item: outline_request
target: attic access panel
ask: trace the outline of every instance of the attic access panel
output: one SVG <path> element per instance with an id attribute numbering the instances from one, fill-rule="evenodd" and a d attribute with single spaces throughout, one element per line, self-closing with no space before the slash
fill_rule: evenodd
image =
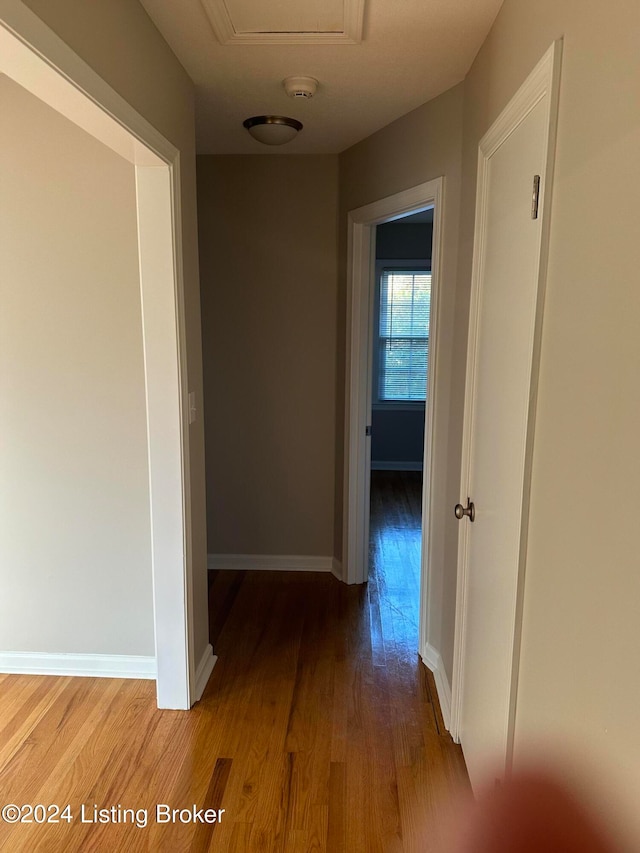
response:
<path id="1" fill-rule="evenodd" d="M 220 44 L 358 44 L 362 39 L 364 0 L 271 0 L 267 3 L 262 0 L 201 0 Z"/>

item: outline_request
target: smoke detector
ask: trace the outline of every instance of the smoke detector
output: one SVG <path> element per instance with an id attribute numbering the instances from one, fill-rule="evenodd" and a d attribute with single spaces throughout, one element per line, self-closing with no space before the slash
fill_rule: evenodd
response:
<path id="1" fill-rule="evenodd" d="M 318 82 L 315 78 L 304 76 L 292 76 L 283 80 L 283 85 L 286 92 L 290 97 L 297 99 L 311 99 L 317 90 Z"/>

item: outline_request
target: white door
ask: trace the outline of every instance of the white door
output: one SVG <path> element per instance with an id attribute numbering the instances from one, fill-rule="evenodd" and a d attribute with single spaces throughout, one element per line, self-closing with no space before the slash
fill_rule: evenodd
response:
<path id="1" fill-rule="evenodd" d="M 478 200 L 465 417 L 465 438 L 461 503 L 474 502 L 475 518 L 461 517 L 462 610 L 458 609 L 459 646 L 457 690 L 458 713 L 457 730 L 474 788 L 488 777 L 502 777 L 509 755 L 518 641 L 517 604 L 522 571 L 521 546 L 526 529 L 528 482 L 533 416 L 530 399 L 536 385 L 534 360 L 538 329 L 543 219 L 549 147 L 553 65 L 550 61 L 541 97 L 533 92 L 530 103 L 523 102 L 522 89 L 480 145 Z"/>

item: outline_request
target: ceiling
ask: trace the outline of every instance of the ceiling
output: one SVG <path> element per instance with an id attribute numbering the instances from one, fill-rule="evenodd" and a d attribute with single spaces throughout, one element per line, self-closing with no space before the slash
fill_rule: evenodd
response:
<path id="1" fill-rule="evenodd" d="M 165 0 L 140 1 L 196 85 L 197 150 L 199 154 L 338 153 L 463 80 L 500 7 L 503 0 L 365 0 L 361 42 L 353 44 L 355 27 L 333 39 L 317 31 L 327 27 L 340 29 L 347 18 L 354 15 L 354 0 L 331 0 L 332 20 L 325 14 L 328 0 Z M 291 143 L 281 147 L 264 146 L 251 138 L 241 125 L 245 118 L 264 114 L 289 115 L 301 121 L 305 127 Z M 314 76 L 320 83 L 316 96 L 309 100 L 288 98 L 282 86 L 283 78 L 296 75 Z M 222 44 L 214 32 L 215 14 L 225 17 L 227 44 Z M 307 43 L 294 43 L 291 30 L 312 29 Z M 265 15 L 265 9 L 275 8 L 279 14 Z M 263 38 L 258 31 L 271 30 Z"/>

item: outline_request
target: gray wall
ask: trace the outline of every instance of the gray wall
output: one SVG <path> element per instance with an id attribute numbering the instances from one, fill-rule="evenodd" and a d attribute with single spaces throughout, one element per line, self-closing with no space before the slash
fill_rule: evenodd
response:
<path id="1" fill-rule="evenodd" d="M 338 163 L 336 155 L 199 156 L 198 160 L 198 196 L 200 233 L 207 456 L 209 553 L 331 556 L 333 543 L 336 256 Z"/>
<path id="2" fill-rule="evenodd" d="M 396 410 L 373 408 L 372 417 L 371 464 L 373 469 L 394 470 L 419 470 L 423 464 L 425 412 L 424 406 L 416 410 L 404 409 Z"/>
<path id="3" fill-rule="evenodd" d="M 376 258 L 388 260 L 393 259 L 427 259 L 430 263 L 433 226 L 429 223 L 412 223 L 400 220 L 378 225 L 376 229 Z"/>

